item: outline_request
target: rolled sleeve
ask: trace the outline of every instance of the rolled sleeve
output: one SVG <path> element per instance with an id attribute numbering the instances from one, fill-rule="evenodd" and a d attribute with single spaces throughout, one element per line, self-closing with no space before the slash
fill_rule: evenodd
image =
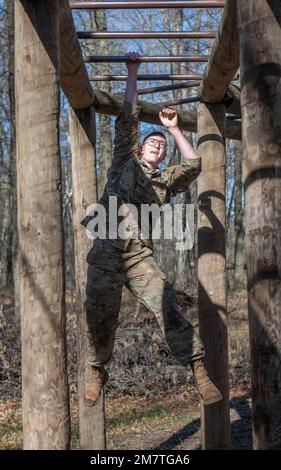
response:
<path id="1" fill-rule="evenodd" d="M 169 188 L 171 192 L 171 197 L 178 193 L 186 191 L 193 180 L 197 178 L 200 173 L 201 169 L 201 158 L 191 159 L 182 157 L 179 165 L 169 167 L 165 170 L 167 182 Z"/>

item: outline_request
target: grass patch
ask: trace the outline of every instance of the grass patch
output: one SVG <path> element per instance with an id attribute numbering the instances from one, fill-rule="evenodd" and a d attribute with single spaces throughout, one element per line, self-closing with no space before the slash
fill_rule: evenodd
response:
<path id="1" fill-rule="evenodd" d="M 126 436 L 139 435 L 144 436 L 155 432 L 159 433 L 172 430 L 174 432 L 184 427 L 194 419 L 196 413 L 191 413 L 189 407 L 178 406 L 176 401 L 170 404 L 165 404 L 155 403 L 155 405 L 148 404 L 141 401 L 136 409 L 137 399 L 134 404 L 121 411 L 112 411 L 107 418 L 107 426 L 108 448 L 116 448 L 115 442 L 120 440 L 120 436 Z M 126 449 L 126 439 L 122 444 L 122 448 Z M 120 441 L 117 446 L 120 448 Z"/>
<path id="2" fill-rule="evenodd" d="M 190 405 L 185 407 L 181 398 L 175 396 L 164 399 L 166 403 L 159 403 L 151 404 L 151 400 L 146 397 L 121 396 L 113 399 L 106 398 L 106 419 L 107 449 L 125 449 L 132 448 L 132 441 L 138 440 L 138 436 L 147 436 L 152 435 L 154 431 L 158 434 L 162 432 L 169 432 L 173 433 L 191 423 L 197 416 L 195 411 L 190 409 Z M 71 449 L 79 449 L 79 431 L 77 409 L 74 409 L 72 416 L 72 430 Z"/>
<path id="3" fill-rule="evenodd" d="M 1 403 L 0 406 L 0 449 L 5 450 L 22 449 L 22 422 L 21 409 L 20 402 L 8 402 L 6 403 Z"/>

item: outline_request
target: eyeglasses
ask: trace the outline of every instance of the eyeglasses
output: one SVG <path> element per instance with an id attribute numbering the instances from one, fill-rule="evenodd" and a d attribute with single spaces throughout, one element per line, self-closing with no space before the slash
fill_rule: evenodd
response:
<path id="1" fill-rule="evenodd" d="M 148 144 L 150 146 L 156 146 L 158 143 L 161 149 L 167 148 L 166 147 L 166 142 L 158 140 L 159 139 L 152 138 L 150 138 L 145 141 L 145 144 Z"/>

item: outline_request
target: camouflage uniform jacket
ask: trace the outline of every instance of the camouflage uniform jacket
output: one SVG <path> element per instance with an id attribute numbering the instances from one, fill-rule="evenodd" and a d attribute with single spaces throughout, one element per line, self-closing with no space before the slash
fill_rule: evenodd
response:
<path id="1" fill-rule="evenodd" d="M 200 159 L 190 159 L 182 157 L 180 164 L 168 167 L 161 172 L 158 168 L 153 170 L 147 167 L 145 163 L 141 159 L 141 151 L 139 143 L 138 122 L 138 117 L 140 110 L 139 105 L 132 109 L 132 105 L 128 102 L 124 101 L 122 108 L 116 120 L 115 128 L 114 151 L 112 164 L 107 173 L 108 180 L 104 192 L 99 202 L 105 207 L 108 215 L 109 196 L 117 196 L 119 206 L 124 203 L 134 204 L 138 209 L 143 204 L 155 204 L 161 205 L 169 202 L 172 196 L 180 192 L 186 191 L 191 182 L 197 177 L 200 172 Z M 130 244 L 124 242 L 119 240 L 103 240 L 97 239 L 94 243 L 94 249 L 95 253 L 103 251 L 113 251 L 116 249 L 122 252 L 130 250 Z M 151 240 L 141 240 L 146 245 L 152 248 L 152 244 Z M 95 263 L 102 264 L 98 262 L 97 256 L 95 256 Z M 135 253 L 136 244 L 134 244 L 134 251 Z"/>

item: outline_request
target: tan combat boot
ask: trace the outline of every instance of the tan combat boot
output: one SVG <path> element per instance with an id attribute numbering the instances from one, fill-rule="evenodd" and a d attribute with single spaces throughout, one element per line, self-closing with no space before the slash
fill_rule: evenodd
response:
<path id="1" fill-rule="evenodd" d="M 108 380 L 108 374 L 104 367 L 96 367 L 92 366 L 90 379 L 88 380 L 86 384 L 84 398 L 84 402 L 86 406 L 94 406 L 98 401 L 101 395 L 102 388 Z"/>
<path id="2" fill-rule="evenodd" d="M 204 405 L 209 405 L 213 404 L 222 400 L 222 396 L 220 392 L 210 379 L 206 370 L 202 359 L 199 359 L 190 363 L 196 382 L 199 393 L 202 399 Z"/>

